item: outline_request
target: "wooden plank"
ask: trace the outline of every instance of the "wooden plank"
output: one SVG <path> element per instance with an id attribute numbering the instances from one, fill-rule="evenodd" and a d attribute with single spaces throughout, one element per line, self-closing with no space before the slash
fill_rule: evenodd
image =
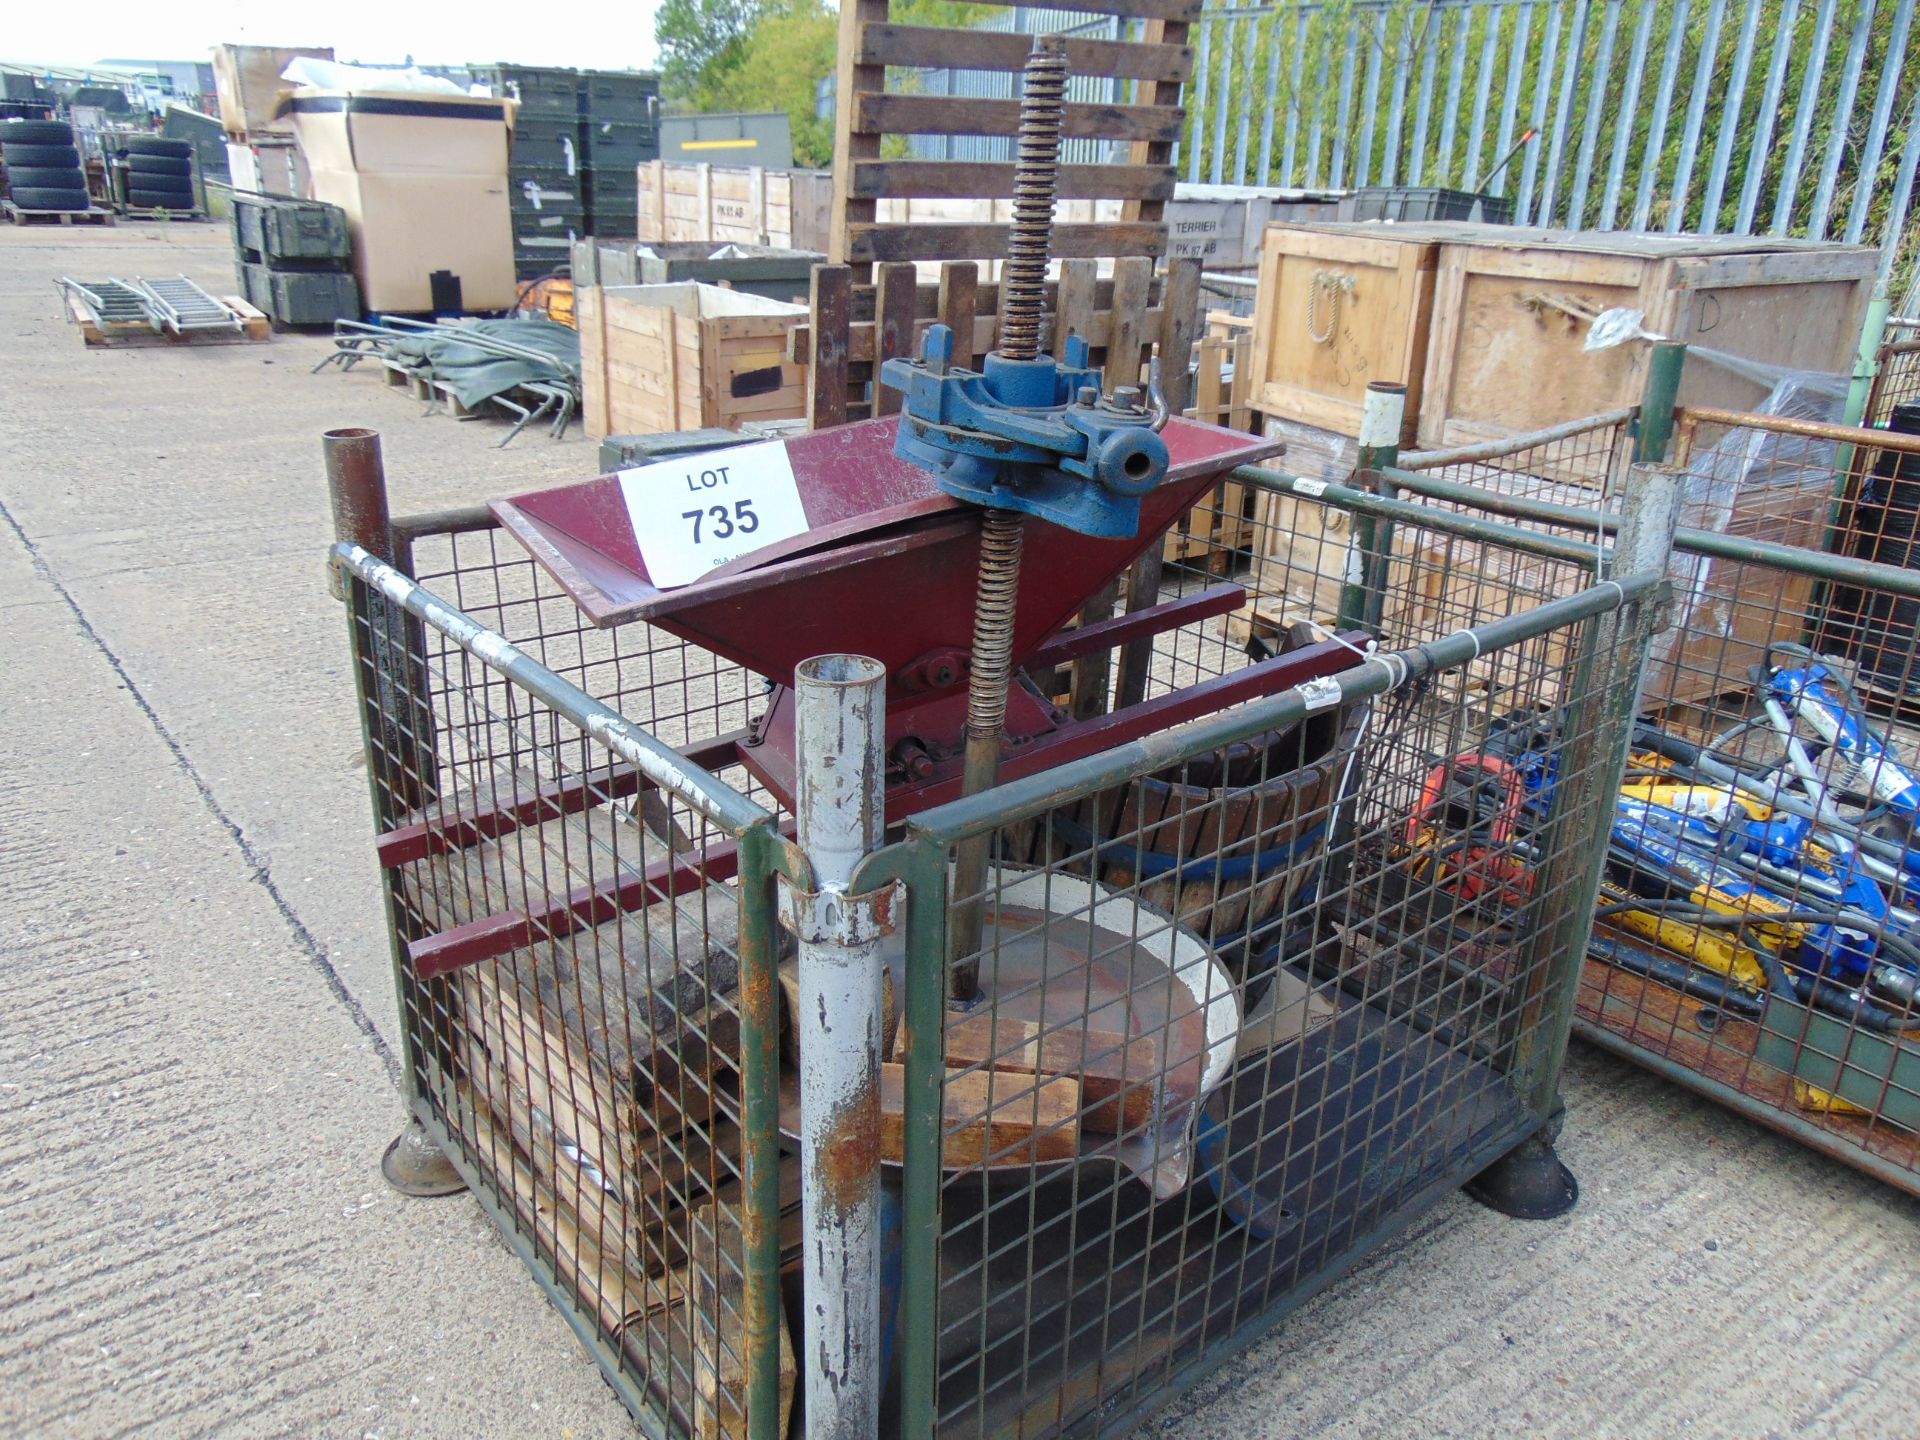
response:
<path id="1" fill-rule="evenodd" d="M 849 194 L 857 197 L 962 198 L 1010 200 L 1014 193 L 1015 166 L 1010 163 L 910 160 L 870 160 L 856 162 Z M 1175 180 L 1169 167 L 1114 164 L 1068 165 L 1059 167 L 1057 197 L 1062 200 L 1091 199 L 1168 199 L 1174 194 Z"/>
<path id="2" fill-rule="evenodd" d="M 811 428 L 819 429 L 846 423 L 848 416 L 848 330 L 853 272 L 845 265 L 816 266 L 811 273 L 809 315 L 811 339 L 807 369 L 806 415 Z M 850 0 L 850 7 L 865 0 Z"/>
<path id="3" fill-rule="evenodd" d="M 1253 341 L 1251 332 L 1242 330 L 1230 339 L 1233 374 L 1230 384 L 1229 411 L 1226 423 L 1229 428 L 1251 432 L 1256 428 L 1251 403 L 1253 380 L 1251 357 Z"/>
<path id="4" fill-rule="evenodd" d="M 1080 1151 L 1081 1083 L 1069 1077 L 1027 1079 L 985 1071 L 957 1072 L 949 1068 L 943 1090 L 943 1164 L 950 1168 L 1069 1159 Z M 888 1063 L 881 1066 L 881 1150 L 883 1161 L 904 1162 L 905 1082 L 903 1065 Z"/>
<path id="5" fill-rule="evenodd" d="M 969 261 L 949 261 L 941 266 L 938 298 L 939 320 L 953 332 L 953 364 L 963 368 L 973 368 L 974 356 L 992 348 L 991 317 L 980 317 L 977 307 L 978 287 L 978 265 Z M 989 333 L 984 344 L 979 341 L 977 332 L 982 318 L 987 320 Z"/>
<path id="6" fill-rule="evenodd" d="M 982 1014 L 948 1022 L 945 1040 L 945 1060 L 950 1070 L 979 1065 L 999 1072 L 1075 1078 L 1087 1109 L 1079 1119 L 1082 1130 L 1100 1134 L 1120 1134 L 1152 1122 L 1162 1069 L 1159 1043 L 1151 1034 L 1129 1037 L 1113 1031 L 1055 1026 Z"/>
<path id="7" fill-rule="evenodd" d="M 849 258 L 857 261 L 932 261 L 963 258 L 982 259 L 1005 256 L 1011 226 L 1003 224 L 916 224 L 899 226 L 860 223 L 848 225 Z M 1057 259 L 1088 257 L 1161 256 L 1166 249 L 1166 228 L 1163 224 L 1118 222 L 1103 224 L 1062 224 L 1053 227 L 1051 253 Z"/>
<path id="8" fill-rule="evenodd" d="M 991 349 L 997 332 L 997 317 L 990 313 L 974 315 L 970 326 L 963 322 L 954 324 L 956 363 L 965 364 L 959 357 L 965 354 L 976 358 Z M 875 334 L 878 322 L 861 320 L 848 327 L 848 353 L 850 366 L 871 364 L 877 354 Z M 788 335 L 787 354 L 792 364 L 806 365 L 811 347 L 811 326 L 796 326 Z M 948 323 L 941 317 L 922 317 L 914 322 L 915 350 L 927 327 L 937 322 Z"/>
<path id="9" fill-rule="evenodd" d="M 1108 387 L 1138 383 L 1143 363 L 1143 350 L 1157 339 L 1143 328 L 1154 267 L 1152 259 L 1131 257 L 1117 260 L 1114 265 L 1111 328 L 1107 343 L 1106 380 Z"/>
<path id="10" fill-rule="evenodd" d="M 1098 276 L 1096 262 L 1086 259 L 1072 259 L 1061 262 L 1054 306 L 1054 329 L 1053 346 L 1055 358 L 1064 360 L 1066 339 L 1075 336 L 1084 336 L 1093 348 L 1105 347 L 1108 335 L 1095 329 L 1095 301 Z"/>
<path id="11" fill-rule="evenodd" d="M 1021 72 L 1031 51 L 1031 36 L 1023 32 L 1003 33 L 885 23 L 866 23 L 860 27 L 857 58 L 860 64 Z M 1104 76 L 1129 80 L 1183 82 L 1193 77 L 1194 56 L 1191 47 L 1069 37 L 1066 42 L 1066 59 L 1070 76 Z"/>
<path id="12" fill-rule="evenodd" d="M 1197 19 L 1201 12 L 1200 0 L 1089 0 L 1089 3 L 1074 5 L 1077 12 L 1185 22 Z M 1016 0 L 982 0 L 982 3 L 1012 5 Z"/>
<path id="13" fill-rule="evenodd" d="M 876 134 L 973 135 L 1011 136 L 1018 131 L 1020 101 L 966 97 L 926 96 L 860 93 L 855 110 L 859 130 Z M 1068 104 L 1063 107 L 1062 137 L 1131 142 L 1173 144 L 1181 135 L 1186 112 L 1175 103 L 1146 105 Z"/>
<path id="14" fill-rule="evenodd" d="M 858 40 L 866 24 L 885 22 L 889 16 L 889 0 L 842 0 L 839 9 L 835 142 L 832 172 L 843 188 L 856 161 L 880 158 L 882 139 L 875 126 L 867 122 L 848 98 L 885 89 L 886 66 L 862 59 Z M 852 258 L 849 248 L 849 227 L 875 221 L 875 201 L 842 193 L 835 199 L 828 254 L 831 263 L 846 263 Z M 853 279 L 866 280 L 870 272 L 863 263 Z"/>
<path id="15" fill-rule="evenodd" d="M 917 271 L 913 264 L 889 263 L 880 268 L 878 280 L 876 334 L 878 345 L 877 361 L 912 355 L 914 342 L 914 310 L 918 280 Z M 883 383 L 875 370 L 872 412 L 877 417 L 898 413 L 902 402 L 901 392 Z"/>
<path id="16" fill-rule="evenodd" d="M 1201 265 L 1197 258 L 1169 261 L 1163 295 L 1163 328 L 1159 340 L 1163 387 L 1169 407 L 1176 414 L 1184 410 L 1189 401 L 1190 376 L 1189 361 L 1200 323 Z"/>

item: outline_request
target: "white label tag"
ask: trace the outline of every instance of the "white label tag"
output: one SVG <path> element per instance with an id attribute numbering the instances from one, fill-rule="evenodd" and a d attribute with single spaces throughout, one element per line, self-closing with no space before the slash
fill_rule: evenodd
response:
<path id="1" fill-rule="evenodd" d="M 1328 487 L 1324 481 L 1308 478 L 1298 478 L 1294 481 L 1293 490 L 1295 494 L 1316 498 L 1324 495 Z"/>
<path id="2" fill-rule="evenodd" d="M 1336 678 L 1330 676 L 1313 679 L 1299 684 L 1296 688 L 1309 714 L 1338 704 L 1342 695 L 1340 684 Z"/>
<path id="3" fill-rule="evenodd" d="M 635 536 L 652 583 L 661 590 L 688 584 L 741 555 L 805 532 L 809 526 L 784 442 L 777 440 L 670 460 L 619 472 L 619 478 Z"/>

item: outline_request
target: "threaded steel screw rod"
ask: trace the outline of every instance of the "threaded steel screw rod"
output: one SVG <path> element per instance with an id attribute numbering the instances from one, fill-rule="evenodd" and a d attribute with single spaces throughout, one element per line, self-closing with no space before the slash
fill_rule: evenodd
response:
<path id="1" fill-rule="evenodd" d="M 1035 36 L 1033 50 L 1025 65 L 1016 152 L 1012 225 L 1002 272 L 1003 316 L 998 352 L 1011 360 L 1033 360 L 1040 356 L 1046 274 L 1048 267 L 1067 73 L 1063 38 L 1057 35 Z"/>
<path id="2" fill-rule="evenodd" d="M 1067 69 L 1062 36 L 1037 36 L 1024 70 L 1014 189 L 1014 214 L 1001 278 L 1003 305 L 999 354 L 1008 359 L 1028 361 L 1039 359 Z M 1007 703 L 1024 522 L 1018 512 L 991 508 L 984 511 L 973 635 L 962 793 L 968 796 L 992 788 L 997 779 Z M 950 998 L 966 1004 L 977 999 L 990 833 L 968 838 L 956 847 L 954 891 L 957 903 L 950 918 L 948 953 Z"/>

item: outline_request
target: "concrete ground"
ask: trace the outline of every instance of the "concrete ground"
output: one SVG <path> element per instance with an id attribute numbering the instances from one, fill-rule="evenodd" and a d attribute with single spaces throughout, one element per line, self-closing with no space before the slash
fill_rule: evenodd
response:
<path id="1" fill-rule="evenodd" d="M 398 1124 L 393 1013 L 340 615 L 322 580 L 328 525 L 318 434 L 340 424 L 381 430 L 398 509 L 466 502 L 593 472 L 592 445 L 528 435 L 498 452 L 499 426 L 433 417 L 368 374 L 308 373 L 325 343 L 283 335 L 270 345 L 89 352 L 61 319 L 54 277 L 181 273 L 231 289 L 221 227 L 126 225 L 105 230 L 0 228 L 0 609 L 6 642 L 0 725 L 0 1427 L 4 1435 L 625 1436 L 635 1432 L 566 1327 L 467 1198 L 408 1203 L 385 1190 L 374 1163 Z M 1920 1433 L 1920 1205 L 1601 1055 L 1576 1047 L 1565 1086 L 1571 1114 L 1561 1149 L 1583 1184 L 1582 1206 L 1561 1222 L 1518 1225 L 1455 1198 L 1146 1429 L 1187 1439 L 1270 1436 L 1899 1436 Z"/>

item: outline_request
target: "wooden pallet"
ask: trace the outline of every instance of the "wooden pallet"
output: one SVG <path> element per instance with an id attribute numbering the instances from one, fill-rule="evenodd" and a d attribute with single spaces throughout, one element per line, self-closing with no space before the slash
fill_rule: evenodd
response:
<path id="1" fill-rule="evenodd" d="M 22 209 L 10 202 L 0 202 L 0 215 L 12 223 L 22 225 L 94 225 L 111 226 L 116 223 L 116 217 L 110 210 L 90 209 L 86 211 L 58 211 Z"/>
<path id="2" fill-rule="evenodd" d="M 126 218 L 137 220 L 205 221 L 210 218 L 204 209 L 177 210 L 162 208 L 146 208 L 123 205 L 118 212 Z"/>
<path id="3" fill-rule="evenodd" d="M 84 345 L 90 348 L 131 348 L 166 345 L 207 345 L 264 342 L 273 340 L 272 322 L 266 314 L 236 296 L 217 296 L 243 318 L 242 330 L 192 331 L 182 334 L 155 331 L 148 325 L 101 328 L 76 297 L 69 294 L 66 300 L 69 318 L 81 331 Z"/>

